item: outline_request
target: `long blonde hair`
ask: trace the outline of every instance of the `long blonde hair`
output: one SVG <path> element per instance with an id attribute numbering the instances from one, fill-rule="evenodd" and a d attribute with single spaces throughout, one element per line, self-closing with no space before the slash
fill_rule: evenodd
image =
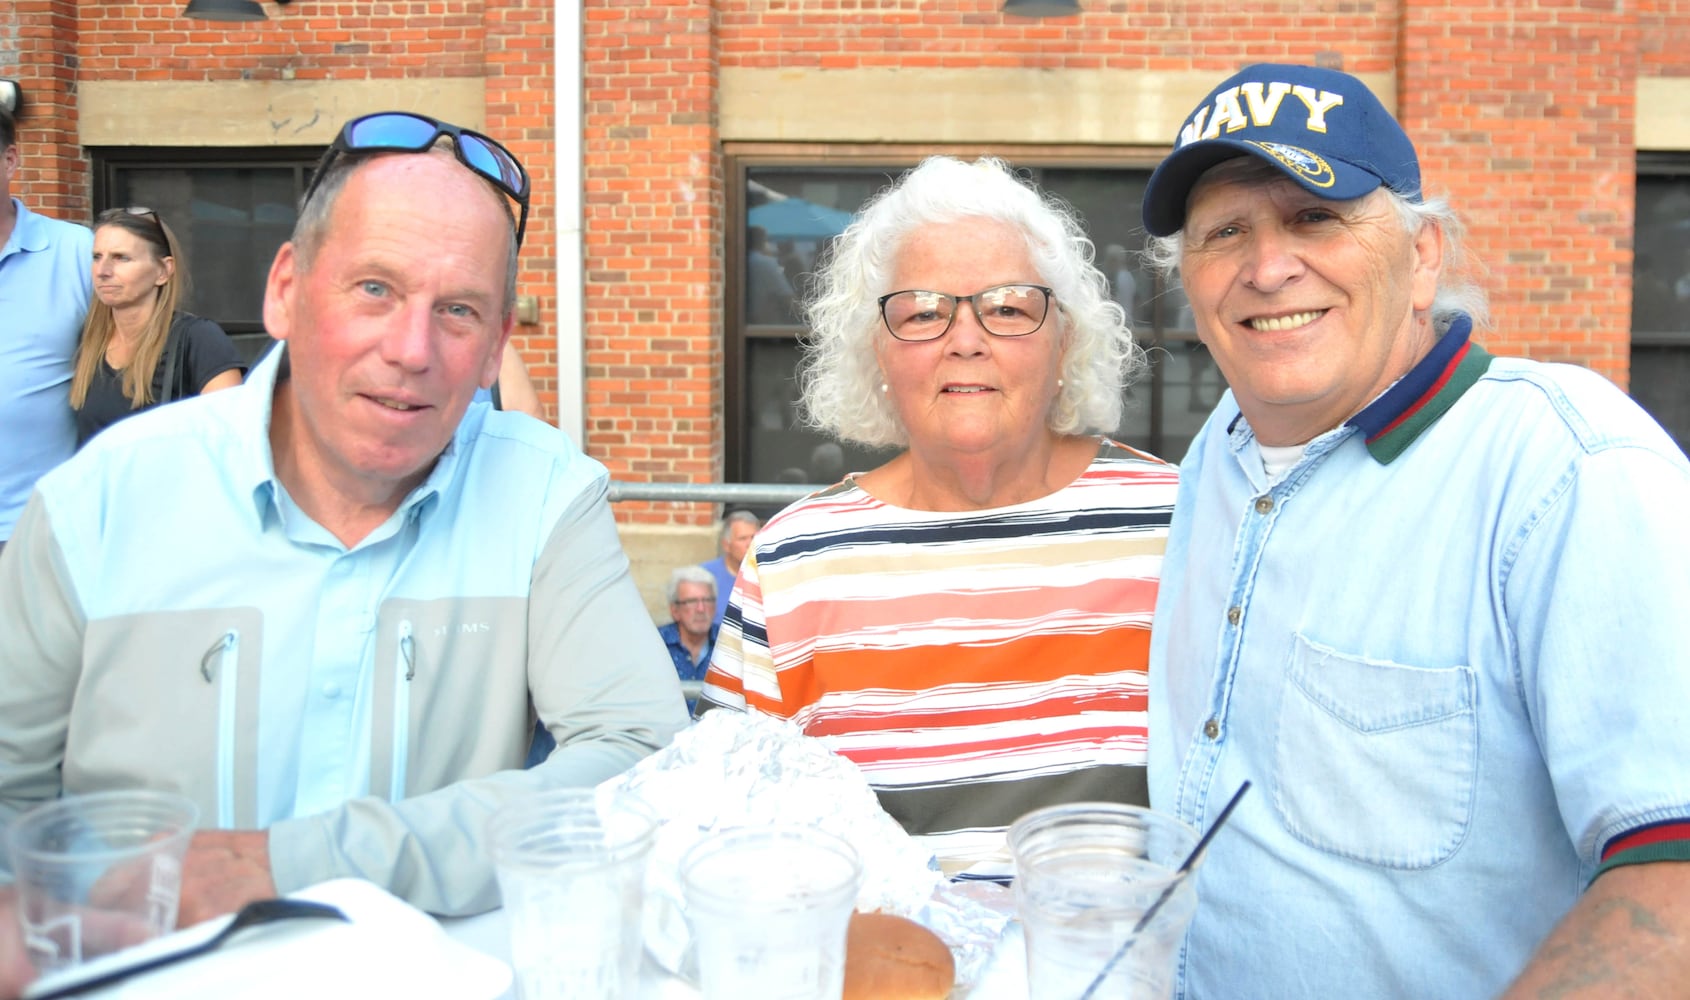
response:
<path id="1" fill-rule="evenodd" d="M 163 354 L 177 307 L 184 296 L 187 270 L 174 234 L 157 214 L 145 209 L 114 208 L 101 213 L 96 219 L 95 230 L 117 225 L 141 240 L 160 262 L 173 257 L 175 266 L 164 284 L 156 290 L 153 309 L 144 326 L 131 359 L 122 372 L 123 393 L 130 401 L 132 410 L 151 405 L 153 376 Z M 70 395 L 71 408 L 80 410 L 85 404 L 90 387 L 116 330 L 112 307 L 95 297 L 84 323 L 76 353 Z"/>

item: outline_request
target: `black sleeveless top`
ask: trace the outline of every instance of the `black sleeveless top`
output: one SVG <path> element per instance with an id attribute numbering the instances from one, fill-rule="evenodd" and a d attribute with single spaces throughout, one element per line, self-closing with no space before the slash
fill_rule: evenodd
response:
<path id="1" fill-rule="evenodd" d="M 239 352 L 225 332 L 215 322 L 184 312 L 178 312 L 172 324 L 164 351 L 154 371 L 152 387 L 153 403 L 140 409 L 132 409 L 130 400 L 123 392 L 123 371 L 112 368 L 103 357 L 95 372 L 82 408 L 75 412 L 78 449 L 105 427 L 157 405 L 196 395 L 216 376 L 231 369 L 245 370 Z M 173 368 L 170 387 L 165 386 L 166 369 Z M 170 363 L 172 351 L 176 354 L 174 367 Z"/>

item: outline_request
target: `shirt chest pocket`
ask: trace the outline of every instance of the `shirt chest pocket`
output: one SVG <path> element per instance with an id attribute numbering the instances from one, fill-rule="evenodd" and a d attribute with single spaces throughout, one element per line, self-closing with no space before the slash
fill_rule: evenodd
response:
<path id="1" fill-rule="evenodd" d="M 1387 868 L 1416 869 L 1436 865 L 1452 856 L 1466 836 L 1474 805 L 1478 740 L 1474 672 L 1467 666 L 1431 669 L 1355 657 L 1315 645 L 1297 636 L 1283 687 L 1275 744 L 1273 803 L 1288 831 L 1308 845 L 1336 855 Z"/>

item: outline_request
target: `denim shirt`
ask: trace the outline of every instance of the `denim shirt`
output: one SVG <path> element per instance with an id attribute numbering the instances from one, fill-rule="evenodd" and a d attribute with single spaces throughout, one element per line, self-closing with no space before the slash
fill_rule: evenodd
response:
<path id="1" fill-rule="evenodd" d="M 1640 827 L 1690 817 L 1690 650 L 1680 626 L 1690 602 L 1690 465 L 1658 425 L 1604 379 L 1580 368 L 1490 357 L 1467 341 L 1463 322 L 1405 379 L 1346 425 L 1316 438 L 1277 483 L 1267 483 L 1254 436 L 1228 393 L 1185 458 L 1151 640 L 1151 803 L 1204 829 L 1246 778 L 1255 786 L 1211 845 L 1199 873 L 1197 913 L 1181 959 L 1181 997 L 1491 997 L 1504 989 L 1588 884 L 1608 843 Z"/>

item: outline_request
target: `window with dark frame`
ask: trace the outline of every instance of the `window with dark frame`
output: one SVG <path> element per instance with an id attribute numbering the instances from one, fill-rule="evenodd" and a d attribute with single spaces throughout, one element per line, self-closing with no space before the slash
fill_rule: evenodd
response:
<path id="1" fill-rule="evenodd" d="M 1685 452 L 1690 454 L 1690 155 L 1639 153 L 1636 195 L 1630 385 L 1632 397 L 1663 425 Z"/>
<path id="2" fill-rule="evenodd" d="M 832 483 L 844 472 L 863 471 L 884 462 L 892 453 L 870 451 L 803 427 L 799 414 L 797 374 L 802 334 L 795 305 L 820 253 L 863 203 L 920 159 L 919 154 L 877 162 L 750 155 L 729 157 L 731 231 L 727 259 L 727 480 L 734 482 Z M 1146 240 L 1139 208 L 1150 169 L 1028 159 L 1013 161 L 1035 184 L 1070 203 L 1096 246 L 1097 262 L 1129 315 L 1137 340 L 1149 353 L 1150 369 L 1126 390 L 1126 414 L 1116 438 L 1176 463 L 1226 386 L 1205 348 L 1197 342 L 1191 315 L 1176 281 L 1167 284 L 1142 261 Z"/>
<path id="3" fill-rule="evenodd" d="M 152 208 L 173 228 L 187 261 L 190 287 L 185 309 L 221 324 L 249 360 L 270 343 L 263 326 L 262 307 L 265 282 L 276 251 L 291 235 L 299 199 L 322 150 L 314 147 L 247 149 L 221 148 L 123 148 L 91 149 L 94 168 L 94 203 L 96 213 L 110 207 L 141 205 Z"/>

